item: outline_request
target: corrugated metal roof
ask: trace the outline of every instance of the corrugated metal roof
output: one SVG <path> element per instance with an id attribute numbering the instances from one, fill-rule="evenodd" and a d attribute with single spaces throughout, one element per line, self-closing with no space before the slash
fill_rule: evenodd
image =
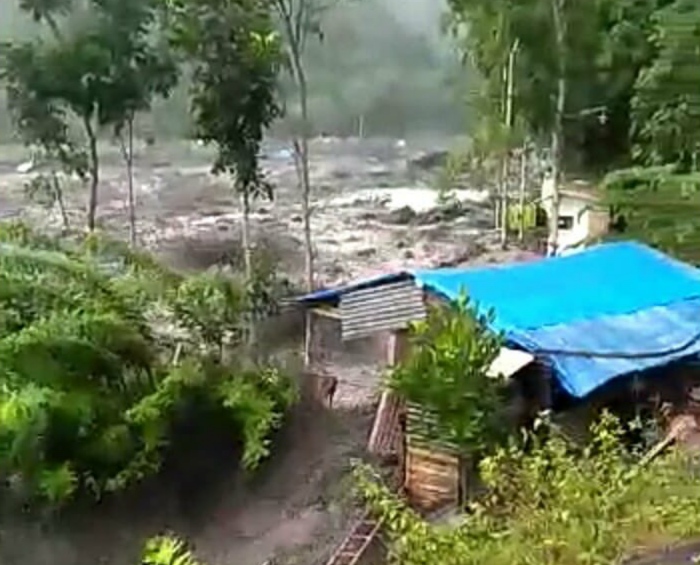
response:
<path id="1" fill-rule="evenodd" d="M 389 283 L 403 280 L 412 279 L 411 274 L 407 272 L 396 272 L 380 275 L 375 277 L 356 280 L 341 287 L 318 290 L 303 296 L 296 298 L 298 302 L 304 304 L 310 304 L 322 302 L 329 303 L 337 303 L 344 294 L 350 292 L 378 286 Z"/>
<path id="2" fill-rule="evenodd" d="M 362 338 L 383 331 L 400 329 L 408 327 L 409 323 L 426 318 L 426 312 L 422 292 L 410 278 L 399 282 L 392 282 L 378 286 L 355 290 L 345 293 L 340 300 L 340 308 L 343 340 Z"/>

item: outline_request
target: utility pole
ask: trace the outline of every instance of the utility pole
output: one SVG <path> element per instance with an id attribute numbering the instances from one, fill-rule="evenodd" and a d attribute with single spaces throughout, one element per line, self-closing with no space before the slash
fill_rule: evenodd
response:
<path id="1" fill-rule="evenodd" d="M 554 26 L 558 63 L 557 96 L 551 142 L 552 173 L 553 185 L 549 231 L 548 254 L 553 255 L 557 254 L 559 219 L 559 183 L 561 175 L 561 165 L 563 138 L 563 123 L 567 93 L 566 88 L 567 57 L 566 48 L 566 24 L 564 20 L 564 11 L 567 0 L 551 0 L 552 12 Z"/>
<path id="2" fill-rule="evenodd" d="M 509 201 L 508 197 L 510 154 L 512 133 L 514 117 L 514 94 L 515 90 L 514 77 L 515 60 L 517 51 L 519 47 L 519 42 L 517 38 L 513 42 L 509 51 L 506 70 L 506 95 L 505 114 L 506 136 L 501 175 L 501 220 L 500 224 L 501 232 L 501 243 L 504 248 L 507 244 L 508 233 Z"/>
<path id="3" fill-rule="evenodd" d="M 518 238 L 521 243 L 524 242 L 525 226 L 525 198 L 527 181 L 528 144 L 526 140 L 523 144 L 521 151 L 521 153 L 519 195 L 519 227 Z"/>

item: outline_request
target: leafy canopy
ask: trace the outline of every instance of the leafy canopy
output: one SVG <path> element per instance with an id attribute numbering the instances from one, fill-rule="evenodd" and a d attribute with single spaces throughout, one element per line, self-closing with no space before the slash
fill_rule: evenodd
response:
<path id="1" fill-rule="evenodd" d="M 697 87 L 700 76 L 700 53 L 697 48 L 700 35 L 700 5 L 689 0 L 679 0 L 654 12 L 652 31 L 649 36 L 655 55 L 653 61 L 639 73 L 635 86 L 635 94 L 631 102 L 635 137 L 637 141 L 635 151 L 638 158 L 649 164 L 679 163 L 686 168 L 698 169 L 700 154 L 700 92 Z"/>
<path id="2" fill-rule="evenodd" d="M 605 201 L 611 206 L 614 223 L 623 230 L 620 236 L 646 242 L 682 260 L 695 264 L 700 264 L 700 223 L 697 212 L 700 202 L 700 173 L 680 173 L 678 167 L 671 165 L 666 166 L 623 169 L 609 173 L 602 181 Z"/>
<path id="3" fill-rule="evenodd" d="M 88 225 L 94 229 L 97 200 L 99 167 L 96 143 L 99 128 L 109 126 L 118 131 L 138 111 L 148 109 L 154 95 L 167 96 L 177 81 L 177 67 L 168 53 L 156 41 L 156 0 L 89 0 L 85 4 L 66 0 L 27 0 L 20 5 L 38 21 L 47 23 L 52 33 L 48 36 L 2 44 L 0 75 L 6 85 L 9 107 L 18 130 L 26 144 L 38 146 L 47 154 L 60 162 L 64 169 L 84 177 L 89 174 L 92 181 Z M 71 127 L 77 123 L 82 130 L 83 139 L 77 138 Z"/>
<path id="4" fill-rule="evenodd" d="M 216 144 L 217 155 L 213 168 L 215 173 L 228 173 L 234 175 L 236 187 L 239 191 L 253 195 L 271 196 L 271 186 L 265 182 L 259 167 L 258 156 L 264 132 L 282 112 L 276 97 L 280 57 L 280 45 L 272 23 L 269 3 L 263 0 L 168 0 L 165 11 L 171 44 L 193 64 L 193 79 L 191 103 L 196 135 L 205 142 Z"/>
<path id="5" fill-rule="evenodd" d="M 551 0 L 497 1 L 475 0 L 449 0 L 448 28 L 459 38 L 463 57 L 470 60 L 483 77 L 479 107 L 488 120 L 503 120 L 505 97 L 504 70 L 510 49 L 517 43 L 514 109 L 532 138 L 547 136 L 553 124 L 559 57 L 565 58 L 567 90 L 564 126 L 567 165 L 602 172 L 634 158 L 657 163 L 686 159 L 694 151 L 697 109 L 696 91 L 693 87 L 700 78 L 695 47 L 699 17 L 697 3 L 686 0 L 596 0 L 587 3 L 568 1 L 562 3 L 566 45 L 561 53 L 556 44 Z"/>

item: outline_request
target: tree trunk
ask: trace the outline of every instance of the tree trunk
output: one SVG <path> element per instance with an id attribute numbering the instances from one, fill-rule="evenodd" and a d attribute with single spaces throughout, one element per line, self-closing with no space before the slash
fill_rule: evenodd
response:
<path id="1" fill-rule="evenodd" d="M 299 98 L 302 127 L 301 133 L 294 141 L 295 162 L 298 180 L 302 194 L 302 213 L 304 229 L 305 257 L 305 275 L 307 290 L 311 292 L 314 288 L 314 258 L 311 228 L 311 208 L 310 204 L 311 192 L 309 168 L 308 142 L 310 134 L 310 128 L 308 106 L 308 88 L 302 53 L 306 30 L 295 21 L 304 14 L 300 11 L 295 14 L 291 4 L 287 4 L 282 0 L 278 0 L 276 7 L 281 17 L 287 38 L 292 74 L 299 89 Z M 296 9 L 305 11 L 302 6 Z"/>
<path id="2" fill-rule="evenodd" d="M 553 19 L 556 37 L 557 54 L 559 62 L 558 69 L 557 94 L 551 143 L 551 149 L 553 189 L 551 207 L 549 246 L 549 255 L 557 254 L 559 222 L 559 185 L 561 173 L 561 167 L 563 124 L 567 92 L 566 87 L 567 58 L 566 49 L 566 28 L 564 17 L 565 0 L 552 0 Z"/>
<path id="3" fill-rule="evenodd" d="M 302 210 L 304 230 L 305 256 L 305 271 L 306 283 L 308 291 L 313 291 L 315 286 L 314 279 L 314 254 L 311 224 L 311 188 L 309 172 L 309 158 L 308 144 L 309 134 L 308 97 L 305 73 L 299 61 L 299 83 L 302 126 L 302 134 L 298 144 L 300 168 L 300 181 L 302 192 Z"/>
<path id="4" fill-rule="evenodd" d="M 129 230 L 130 228 L 130 243 L 133 249 L 137 244 L 136 217 L 136 209 L 134 189 L 133 158 L 133 116 L 127 121 L 127 131 L 126 158 L 128 198 Z"/>
<path id="5" fill-rule="evenodd" d="M 253 267 L 250 226 L 250 213 L 251 209 L 250 202 L 250 196 L 249 191 L 244 189 L 240 193 L 242 209 L 242 246 L 246 281 L 250 282 L 254 276 Z"/>
<path id="6" fill-rule="evenodd" d="M 509 213 L 508 206 L 508 194 L 509 180 L 508 176 L 509 168 L 509 153 L 508 151 L 502 156 L 499 191 L 500 193 L 500 244 L 503 249 L 507 248 L 508 238 L 508 217 Z"/>
<path id="7" fill-rule="evenodd" d="M 311 191 L 309 168 L 308 142 L 310 133 L 308 106 L 307 78 L 304 69 L 302 53 L 307 31 L 303 25 L 303 18 L 307 7 L 302 4 L 296 7 L 296 15 L 292 3 L 287 3 L 283 0 L 276 0 L 275 5 L 280 15 L 287 37 L 292 74 L 298 86 L 302 127 L 301 135 L 294 140 L 294 150 L 297 175 L 302 194 L 302 212 L 304 232 L 305 260 L 305 279 L 307 290 L 311 291 L 315 288 L 314 273 L 314 254 L 311 227 L 311 207 L 310 203 Z M 304 361 L 308 365 L 311 356 L 310 352 L 312 332 L 310 317 L 307 312 L 305 332 Z"/>
<path id="8" fill-rule="evenodd" d="M 520 243 L 524 242 L 525 226 L 525 197 L 527 182 L 527 159 L 528 155 L 527 148 L 527 144 L 524 144 L 522 148 L 520 173 L 519 194 L 519 227 L 518 236 Z"/>
<path id="9" fill-rule="evenodd" d="M 299 89 L 300 105 L 302 124 L 301 136 L 294 141 L 297 173 L 302 195 L 302 210 L 305 256 L 305 279 L 307 291 L 312 292 L 315 288 L 315 273 L 313 239 L 311 225 L 311 188 L 309 170 L 308 140 L 310 133 L 310 128 L 308 110 L 308 97 L 306 77 L 298 49 L 294 49 L 294 61 Z M 307 312 L 306 317 L 304 343 L 304 366 L 309 366 L 311 359 L 311 347 L 313 331 L 312 324 L 312 316 Z"/>
<path id="10" fill-rule="evenodd" d="M 89 162 L 90 188 L 87 219 L 87 227 L 89 232 L 94 232 L 96 225 L 96 218 L 98 203 L 99 169 L 99 161 L 97 145 L 97 138 L 91 122 L 91 117 L 87 116 L 82 119 L 89 144 Z"/>
<path id="11" fill-rule="evenodd" d="M 118 134 L 118 140 L 121 152 L 126 166 L 127 178 L 128 206 L 129 232 L 131 248 L 135 248 L 137 244 L 136 219 L 136 209 L 134 189 L 133 158 L 133 131 L 134 115 L 127 117 L 126 126 L 126 141 L 120 131 Z"/>
<path id="12" fill-rule="evenodd" d="M 246 284 L 250 284 L 255 276 L 253 260 L 253 254 L 251 237 L 250 220 L 251 205 L 250 192 L 246 187 L 240 190 L 240 194 L 242 209 L 242 246 Z M 246 342 L 248 350 L 248 354 L 252 360 L 257 360 L 257 343 L 256 312 L 251 310 L 247 330 L 248 333 Z M 220 354 L 223 359 L 223 343 Z"/>
<path id="13" fill-rule="evenodd" d="M 303 226 L 304 230 L 305 256 L 305 271 L 306 285 L 309 292 L 315 290 L 315 276 L 314 253 L 311 225 L 311 188 L 309 174 L 308 143 L 309 131 L 308 104 L 305 76 L 302 69 L 300 81 L 300 98 L 303 127 L 299 156 L 301 177 Z M 304 356 L 305 366 L 310 363 L 313 330 L 312 326 L 313 322 L 310 313 L 307 313 L 307 318 L 305 326 L 305 341 Z"/>
<path id="14" fill-rule="evenodd" d="M 68 217 L 64 199 L 63 196 L 63 191 L 58 178 L 56 172 L 52 172 L 52 181 L 54 193 L 54 197 L 55 201 L 58 206 L 62 221 L 64 231 L 69 231 L 70 227 L 69 219 Z"/>

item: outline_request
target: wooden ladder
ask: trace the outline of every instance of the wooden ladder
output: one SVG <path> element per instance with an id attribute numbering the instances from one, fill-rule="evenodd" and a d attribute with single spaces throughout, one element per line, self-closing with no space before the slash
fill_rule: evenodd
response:
<path id="1" fill-rule="evenodd" d="M 358 520 L 343 541 L 338 547 L 326 563 L 326 565 L 356 565 L 372 541 L 378 533 L 382 524 L 373 518 L 368 510 L 362 518 Z"/>

